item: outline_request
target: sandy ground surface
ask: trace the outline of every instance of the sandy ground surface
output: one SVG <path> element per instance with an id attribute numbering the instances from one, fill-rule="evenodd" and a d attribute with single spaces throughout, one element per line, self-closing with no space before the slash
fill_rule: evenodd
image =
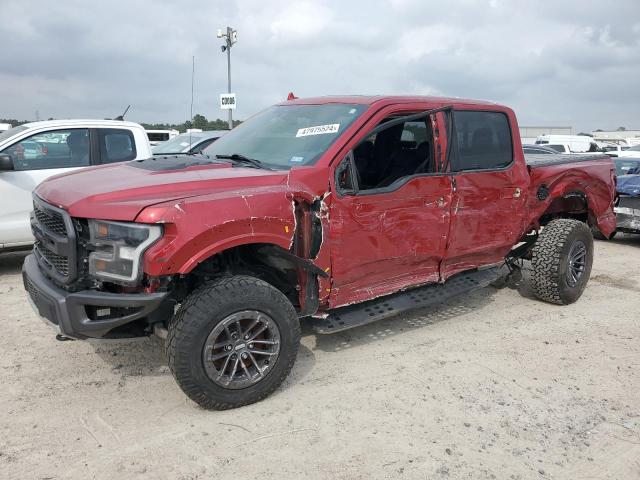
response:
<path id="1" fill-rule="evenodd" d="M 564 308 L 533 300 L 526 282 L 519 290 L 486 288 L 434 309 L 406 315 L 332 336 L 315 336 L 306 328 L 296 366 L 283 387 L 262 403 L 232 411 L 208 413 L 183 396 L 165 365 L 161 343 L 155 339 L 102 342 L 57 342 L 50 328 L 35 317 L 26 300 L 19 273 L 23 254 L 0 255 L 0 479 L 107 478 L 210 479 L 215 478 L 273 478 L 370 479 L 375 478 L 640 479 L 640 238 L 627 236 L 610 242 L 596 242 L 596 258 L 591 281 L 580 302 Z"/>

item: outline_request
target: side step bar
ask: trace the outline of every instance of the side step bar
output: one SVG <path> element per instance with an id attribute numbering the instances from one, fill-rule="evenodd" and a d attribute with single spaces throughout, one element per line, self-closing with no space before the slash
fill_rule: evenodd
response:
<path id="1" fill-rule="evenodd" d="M 319 334 L 331 334 L 367 324 L 405 312 L 420 308 L 436 305 L 457 296 L 489 285 L 504 274 L 502 267 L 494 267 L 486 269 L 462 273 L 450 278 L 443 284 L 433 284 L 405 291 L 382 297 L 363 303 L 339 308 L 334 310 L 325 318 L 314 318 L 310 319 L 313 330 Z"/>

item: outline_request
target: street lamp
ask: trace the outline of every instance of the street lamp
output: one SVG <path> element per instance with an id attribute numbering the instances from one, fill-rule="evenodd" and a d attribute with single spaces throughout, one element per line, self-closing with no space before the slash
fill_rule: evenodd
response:
<path id="1" fill-rule="evenodd" d="M 217 38 L 225 38 L 225 45 L 220 46 L 223 53 L 226 51 L 227 55 L 228 77 L 228 91 L 227 93 L 231 94 L 231 65 L 230 58 L 231 48 L 237 41 L 237 31 L 230 27 L 226 27 L 226 34 L 222 29 L 218 29 L 217 34 Z M 230 131 L 233 127 L 232 116 L 232 111 L 230 108 L 228 111 L 228 122 Z"/>

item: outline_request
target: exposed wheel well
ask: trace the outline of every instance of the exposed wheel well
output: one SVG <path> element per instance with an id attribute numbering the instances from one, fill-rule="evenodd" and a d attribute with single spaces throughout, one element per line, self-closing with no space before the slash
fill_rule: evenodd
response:
<path id="1" fill-rule="evenodd" d="M 214 255 L 202 262 L 188 274 L 181 278 L 181 295 L 185 296 L 205 282 L 225 276 L 242 275 L 247 275 L 259 278 L 272 285 L 284 294 L 298 310 L 300 306 L 299 292 L 300 288 L 299 276 L 317 268 L 309 262 L 299 258 L 277 245 L 260 243 L 237 246 Z"/>
<path id="2" fill-rule="evenodd" d="M 565 218 L 579 220 L 592 226 L 596 222 L 589 209 L 588 200 L 587 195 L 580 191 L 572 191 L 554 199 L 539 219 L 540 226 L 544 226 L 554 219 Z"/>

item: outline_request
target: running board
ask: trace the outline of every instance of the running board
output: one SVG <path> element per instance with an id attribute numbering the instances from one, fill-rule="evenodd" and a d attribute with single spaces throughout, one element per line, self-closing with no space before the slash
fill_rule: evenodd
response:
<path id="1" fill-rule="evenodd" d="M 487 286 L 502 276 L 505 272 L 500 266 L 486 269 L 462 273 L 450 278 L 443 284 L 433 284 L 397 293 L 354 305 L 339 308 L 331 311 L 326 318 L 314 318 L 310 319 L 313 330 L 319 334 L 331 334 L 378 321 L 385 318 L 409 311 L 439 304 L 459 295 Z"/>

